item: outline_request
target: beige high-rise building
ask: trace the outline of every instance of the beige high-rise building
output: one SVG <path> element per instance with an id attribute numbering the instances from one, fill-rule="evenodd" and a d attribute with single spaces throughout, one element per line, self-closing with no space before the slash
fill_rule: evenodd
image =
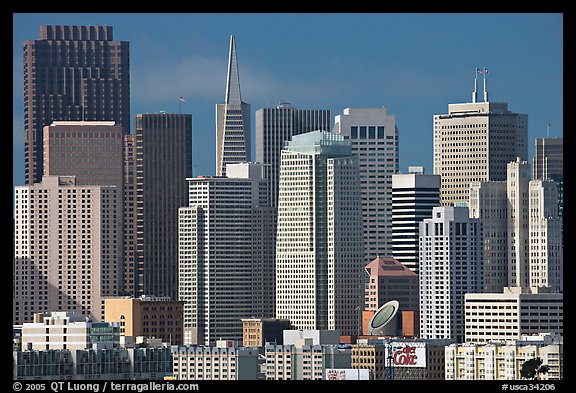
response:
<path id="1" fill-rule="evenodd" d="M 43 148 L 44 156 L 44 175 L 55 176 L 75 176 L 77 185 L 89 185 L 116 186 L 117 192 L 117 216 L 120 220 L 118 225 L 121 229 L 124 224 L 124 206 L 123 202 L 124 188 L 124 173 L 123 142 L 125 135 L 123 126 L 119 125 L 114 121 L 54 121 L 49 125 L 44 127 L 44 144 Z M 121 279 L 119 290 L 123 291 L 124 285 L 124 261 L 119 264 L 118 274 Z"/>
<path id="2" fill-rule="evenodd" d="M 530 166 L 528 162 L 518 160 L 508 163 L 507 181 L 472 182 L 470 190 L 470 216 L 481 220 L 484 227 L 484 292 L 499 293 L 506 287 L 547 287 L 554 291 L 561 292 L 563 288 L 563 269 L 562 220 L 559 214 L 557 184 L 552 180 L 530 180 Z"/>
<path id="3" fill-rule="evenodd" d="M 560 215 L 558 203 L 559 194 L 557 184 L 552 180 L 530 180 L 529 185 L 529 207 L 530 211 L 529 222 L 529 257 L 530 261 L 529 270 L 529 282 L 531 287 L 548 287 L 557 292 L 563 292 L 563 248 L 562 233 L 563 221 Z"/>
<path id="4" fill-rule="evenodd" d="M 484 102 L 476 102 L 476 86 L 470 103 L 448 104 L 448 114 L 435 114 L 433 118 L 434 126 L 434 174 L 441 175 L 441 205 L 446 206 L 459 202 L 468 202 L 470 183 L 482 181 L 502 181 L 506 180 L 508 162 L 513 161 L 518 157 L 522 160 L 528 160 L 528 115 L 511 112 L 506 102 L 489 102 L 485 82 L 484 84 Z"/>
<path id="5" fill-rule="evenodd" d="M 326 131 L 315 131 L 294 136 L 282 151 L 280 170 L 276 251 L 275 257 L 276 287 L 276 318 L 289 320 L 298 329 L 340 330 L 343 335 L 352 335 L 358 332 L 358 310 L 363 304 L 363 261 L 364 255 L 362 232 L 360 187 L 357 157 L 353 155 L 350 142 L 341 135 Z"/>
<path id="6" fill-rule="evenodd" d="M 507 213 L 508 233 L 508 286 L 513 287 L 529 287 L 529 233 L 528 229 L 529 225 L 529 206 L 528 191 L 530 171 L 530 166 L 528 162 L 517 159 L 508 164 L 507 185 L 508 215 Z"/>
<path id="7" fill-rule="evenodd" d="M 116 186 L 78 186 L 74 176 L 44 176 L 42 182 L 33 185 L 15 187 L 15 212 L 13 288 L 13 324 L 19 324 L 32 321 L 33 313 L 53 311 L 76 311 L 98 322 L 103 318 L 103 297 L 117 295 L 121 278 L 118 271 L 122 256 L 120 218 Z"/>
<path id="8" fill-rule="evenodd" d="M 364 245 L 364 264 L 368 264 L 377 257 L 393 257 L 392 220 L 392 175 L 399 172 L 399 135 L 396 123 L 396 116 L 389 114 L 385 107 L 380 108 L 345 108 L 342 114 L 336 116 L 333 132 L 342 135 L 350 141 L 353 155 L 357 157 L 359 165 L 360 193 L 362 208 L 362 218 Z"/>
<path id="9" fill-rule="evenodd" d="M 475 218 L 479 218 L 483 225 L 484 245 L 484 292 L 498 293 L 508 286 L 508 212 L 507 181 L 491 181 L 489 182 L 472 182 L 470 189 L 469 216 Z"/>

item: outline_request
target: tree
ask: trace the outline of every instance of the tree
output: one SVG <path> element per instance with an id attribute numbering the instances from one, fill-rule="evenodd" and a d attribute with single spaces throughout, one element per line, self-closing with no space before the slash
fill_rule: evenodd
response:
<path id="1" fill-rule="evenodd" d="M 537 357 L 537 358 L 530 359 L 524 362 L 521 367 L 520 374 L 523 379 L 534 379 L 534 380 L 538 379 L 539 375 L 545 373 L 549 371 L 549 365 L 542 365 L 543 362 L 541 358 Z"/>

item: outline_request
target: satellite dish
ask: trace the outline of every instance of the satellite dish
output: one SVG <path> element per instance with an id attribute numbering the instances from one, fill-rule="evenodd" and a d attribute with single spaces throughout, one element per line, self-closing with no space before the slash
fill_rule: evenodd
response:
<path id="1" fill-rule="evenodd" d="M 398 329 L 398 322 L 397 315 L 399 308 L 399 302 L 396 300 L 391 300 L 378 309 L 369 321 L 368 328 L 368 335 L 378 335 L 393 336 L 397 335 Z"/>

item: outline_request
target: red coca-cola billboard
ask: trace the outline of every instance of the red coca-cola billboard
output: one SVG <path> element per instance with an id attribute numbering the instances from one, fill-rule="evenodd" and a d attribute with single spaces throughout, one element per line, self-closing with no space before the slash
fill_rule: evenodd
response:
<path id="1" fill-rule="evenodd" d="M 391 361 L 393 367 L 426 367 L 426 348 L 424 344 L 400 343 L 391 343 L 391 349 L 386 349 L 386 364 L 388 365 L 389 354 L 388 351 L 391 350 Z"/>

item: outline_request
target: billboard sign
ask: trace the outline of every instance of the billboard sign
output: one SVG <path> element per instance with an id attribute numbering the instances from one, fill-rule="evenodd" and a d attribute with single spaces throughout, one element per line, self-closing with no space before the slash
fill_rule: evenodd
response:
<path id="1" fill-rule="evenodd" d="M 426 347 L 424 343 L 407 343 L 393 342 L 391 345 L 391 356 L 389 353 L 390 348 L 386 348 L 386 365 L 388 366 L 390 360 L 393 367 L 419 367 L 426 368 Z"/>
<path id="2" fill-rule="evenodd" d="M 325 369 L 325 379 L 328 380 L 369 380 L 369 369 Z"/>

